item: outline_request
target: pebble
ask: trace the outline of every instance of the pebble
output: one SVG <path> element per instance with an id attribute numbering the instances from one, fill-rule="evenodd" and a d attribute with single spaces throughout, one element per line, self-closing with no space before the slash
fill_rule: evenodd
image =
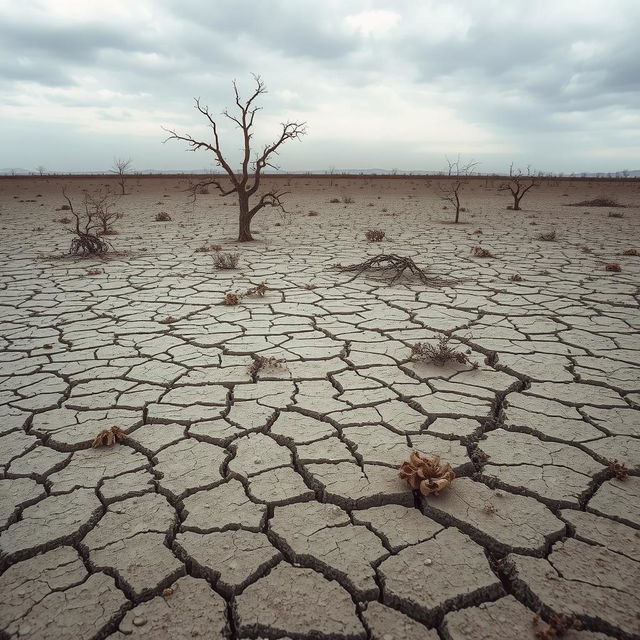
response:
<path id="1" fill-rule="evenodd" d="M 137 616 L 133 618 L 133 625 L 138 627 L 143 626 L 147 623 L 147 619 L 145 617 L 141 616 Z"/>

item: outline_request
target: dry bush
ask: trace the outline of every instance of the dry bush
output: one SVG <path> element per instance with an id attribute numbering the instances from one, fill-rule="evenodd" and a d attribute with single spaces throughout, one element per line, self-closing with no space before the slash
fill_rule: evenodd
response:
<path id="1" fill-rule="evenodd" d="M 311 209 L 308 213 L 308 216 L 311 217 L 319 216 L 320 215 L 318 211 L 312 210 Z"/>
<path id="2" fill-rule="evenodd" d="M 452 280 L 446 280 L 427 275 L 427 273 L 417 266 L 411 258 L 392 254 L 385 254 L 384 253 L 375 256 L 361 263 L 349 265 L 336 264 L 332 267 L 342 272 L 356 272 L 351 281 L 366 271 L 373 270 L 396 272 L 390 283 L 392 284 L 397 280 L 408 270 L 410 274 L 418 277 L 423 284 L 434 286 L 448 286 L 456 283 Z"/>
<path id="3" fill-rule="evenodd" d="M 84 212 L 77 213 L 74 209 L 73 205 L 64 188 L 62 192 L 68 203 L 68 207 L 75 219 L 75 228 L 69 231 L 75 234 L 70 243 L 69 253 L 73 255 L 84 256 L 88 256 L 101 255 L 105 253 L 111 248 L 111 244 L 99 237 L 100 221 L 96 219 L 96 210 L 90 203 L 86 193 L 84 194 L 83 203 Z"/>
<path id="4" fill-rule="evenodd" d="M 510 276 L 510 280 L 513 281 L 518 282 L 523 280 L 522 276 L 518 274 L 513 274 Z"/>
<path id="5" fill-rule="evenodd" d="M 624 216 L 625 215 L 621 212 L 608 211 L 608 217 L 611 218 L 623 218 Z"/>
<path id="6" fill-rule="evenodd" d="M 594 199 L 566 205 L 567 206 L 580 206 L 603 207 L 613 207 L 624 208 L 625 205 L 620 204 L 614 200 L 609 198 L 603 197 L 599 197 Z"/>
<path id="7" fill-rule="evenodd" d="M 368 242 L 380 242 L 384 239 L 386 234 L 385 231 L 376 229 L 366 231 L 365 236 Z"/>
<path id="8" fill-rule="evenodd" d="M 494 258 L 494 256 L 489 249 L 484 248 L 480 246 L 474 246 L 471 250 L 472 254 L 477 257 Z"/>
<path id="9" fill-rule="evenodd" d="M 617 263 L 607 263 L 605 266 L 605 270 L 609 272 L 620 272 L 621 270 L 621 266 Z"/>
<path id="10" fill-rule="evenodd" d="M 226 252 L 216 251 L 212 257 L 213 258 L 214 266 L 218 269 L 228 270 L 237 268 L 239 260 L 240 255 L 236 252 Z"/>
<path id="11" fill-rule="evenodd" d="M 352 204 L 355 202 L 353 198 L 350 196 L 343 196 L 342 199 L 342 203 L 347 204 Z"/>
<path id="12" fill-rule="evenodd" d="M 171 216 L 166 212 L 160 212 L 156 214 L 155 219 L 156 222 L 167 222 L 172 220 Z"/>
<path id="13" fill-rule="evenodd" d="M 241 299 L 241 295 L 231 292 L 226 293 L 224 298 L 223 303 L 228 306 L 234 306 L 238 305 Z"/>
<path id="14" fill-rule="evenodd" d="M 442 367 L 450 362 L 456 362 L 462 364 L 468 364 L 475 368 L 479 367 L 478 363 L 470 360 L 467 354 L 456 351 L 449 343 L 451 338 L 446 335 L 440 335 L 435 346 L 428 343 L 416 343 L 411 348 L 410 360 L 417 362 L 428 362 Z"/>
<path id="15" fill-rule="evenodd" d="M 282 370 L 286 369 L 286 364 L 285 360 L 272 357 L 267 357 L 251 354 L 252 362 L 247 369 L 248 373 L 253 376 L 261 371 L 266 370 L 280 369 Z"/>
<path id="16" fill-rule="evenodd" d="M 195 252 L 198 253 L 219 252 L 222 248 L 221 245 L 215 244 L 211 245 L 202 245 L 202 246 L 195 249 Z"/>
<path id="17" fill-rule="evenodd" d="M 628 469 L 624 463 L 620 463 L 617 459 L 609 460 L 607 461 L 608 469 L 612 477 L 622 481 L 626 480 L 628 476 Z"/>
<path id="18" fill-rule="evenodd" d="M 557 238 L 556 230 L 554 228 L 554 230 L 544 233 L 540 233 L 537 237 L 538 240 L 543 241 L 555 241 Z"/>
<path id="19" fill-rule="evenodd" d="M 627 249 L 622 252 L 622 255 L 627 256 L 636 256 L 640 255 L 637 249 Z"/>
<path id="20" fill-rule="evenodd" d="M 340 203 L 340 199 L 334 197 L 329 200 L 330 203 Z"/>

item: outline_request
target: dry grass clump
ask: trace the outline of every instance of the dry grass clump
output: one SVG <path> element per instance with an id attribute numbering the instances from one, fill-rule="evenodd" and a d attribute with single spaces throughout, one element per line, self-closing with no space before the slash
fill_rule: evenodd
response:
<path id="1" fill-rule="evenodd" d="M 196 254 L 197 253 L 203 253 L 216 252 L 221 251 L 222 248 L 221 245 L 215 244 L 211 244 L 213 245 L 202 245 L 202 246 L 195 249 Z"/>
<path id="2" fill-rule="evenodd" d="M 158 323 L 165 324 L 171 324 L 177 322 L 178 320 L 176 317 L 172 316 L 168 316 L 158 321 L 160 322 Z"/>
<path id="3" fill-rule="evenodd" d="M 471 253 L 475 256 L 478 257 L 491 258 L 495 257 L 489 249 L 484 248 L 480 246 L 475 246 L 471 249 Z"/>
<path id="4" fill-rule="evenodd" d="M 603 207 L 612 207 L 623 208 L 626 206 L 621 204 L 610 198 L 604 197 L 599 197 L 594 199 L 566 205 L 567 206 L 580 206 Z"/>
<path id="5" fill-rule="evenodd" d="M 608 217 L 611 218 L 623 218 L 624 216 L 625 215 L 621 212 L 608 211 Z"/>
<path id="6" fill-rule="evenodd" d="M 403 462 L 400 468 L 399 477 L 407 482 L 410 487 L 415 490 L 420 490 L 421 494 L 425 496 L 432 495 L 438 495 L 439 492 L 450 486 L 455 477 L 455 473 L 449 463 L 441 463 L 440 456 L 436 455 L 431 456 L 427 456 L 417 451 L 412 451 L 409 461 Z"/>
<path id="7" fill-rule="evenodd" d="M 417 343 L 412 346 L 410 360 L 417 362 L 428 362 L 442 367 L 450 362 L 456 362 L 460 364 L 468 364 L 475 368 L 479 367 L 478 363 L 470 360 L 467 354 L 456 351 L 449 343 L 451 338 L 446 335 L 440 335 L 435 346 L 428 343 Z"/>
<path id="8" fill-rule="evenodd" d="M 216 250 L 214 255 L 212 256 L 214 265 L 217 269 L 223 269 L 228 270 L 236 268 L 238 264 L 240 255 L 236 252 L 223 252 Z"/>
<path id="9" fill-rule="evenodd" d="M 282 370 L 287 368 L 285 360 L 272 357 L 267 357 L 251 354 L 252 362 L 248 367 L 247 372 L 253 376 L 260 372 L 260 371 L 278 369 Z"/>
<path id="10" fill-rule="evenodd" d="M 622 255 L 627 256 L 636 256 L 640 255 L 637 249 L 627 249 L 622 252 Z"/>
<path id="11" fill-rule="evenodd" d="M 349 265 L 336 264 L 332 267 L 342 272 L 356 272 L 351 281 L 364 272 L 370 270 L 375 270 L 396 272 L 391 281 L 391 285 L 402 276 L 407 269 L 413 275 L 418 277 L 423 284 L 434 286 L 445 286 L 454 284 L 454 281 L 441 279 L 428 275 L 416 265 L 414 261 L 410 258 L 393 254 L 386 254 L 382 253 L 375 256 L 361 263 Z"/>
<path id="12" fill-rule="evenodd" d="M 320 215 L 318 211 L 312 210 L 310 210 L 307 215 L 310 217 L 320 216 L 318 215 Z"/>
<path id="13" fill-rule="evenodd" d="M 377 229 L 373 229 L 365 232 L 365 236 L 368 242 L 381 242 L 385 238 L 386 232 L 382 230 Z"/>
<path id="14" fill-rule="evenodd" d="M 607 461 L 608 465 L 608 469 L 612 477 L 622 481 L 626 480 L 628 476 L 628 469 L 625 464 L 620 462 L 616 459 L 611 459 Z"/>
<path id="15" fill-rule="evenodd" d="M 537 237 L 538 240 L 543 241 L 555 241 L 557 238 L 556 230 L 554 228 L 554 230 L 544 233 L 540 233 Z"/>
<path id="16" fill-rule="evenodd" d="M 347 204 L 352 204 L 355 202 L 353 198 L 350 196 L 343 196 L 342 201 L 342 203 Z"/>
<path id="17" fill-rule="evenodd" d="M 111 446 L 120 441 L 127 439 L 127 434 L 117 426 L 112 426 L 111 428 L 100 431 L 95 438 L 92 444 L 93 449 L 104 446 Z"/>
<path id="18" fill-rule="evenodd" d="M 619 272 L 622 270 L 620 265 L 617 263 L 607 263 L 605 266 L 605 270 L 609 272 Z"/>
<path id="19" fill-rule="evenodd" d="M 67 217 L 63 217 L 61 218 L 52 220 L 54 221 L 54 222 L 62 224 L 67 224 L 71 222 L 71 219 Z"/>
<path id="20" fill-rule="evenodd" d="M 167 222 L 172 220 L 171 216 L 166 212 L 161 212 L 157 213 L 154 219 L 157 222 Z"/>
<path id="21" fill-rule="evenodd" d="M 338 198 L 332 198 L 328 201 L 331 203 L 340 203 L 340 199 Z"/>
<path id="22" fill-rule="evenodd" d="M 517 274 L 513 274 L 510 276 L 510 280 L 513 281 L 518 282 L 523 280 L 522 276 L 516 273 Z"/>

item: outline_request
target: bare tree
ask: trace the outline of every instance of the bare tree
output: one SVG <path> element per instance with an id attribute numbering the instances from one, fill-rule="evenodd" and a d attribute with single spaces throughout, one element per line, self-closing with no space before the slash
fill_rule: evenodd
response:
<path id="1" fill-rule="evenodd" d="M 440 186 L 442 194 L 442 199 L 451 203 L 455 208 L 455 218 L 454 223 L 458 224 L 460 211 L 462 210 L 460 196 L 464 185 L 465 179 L 479 163 L 472 160 L 465 164 L 461 160 L 459 153 L 455 161 L 449 160 L 448 156 L 445 156 L 448 166 L 448 176 L 452 176 L 452 180 L 447 180 L 445 184 Z"/>
<path id="2" fill-rule="evenodd" d="M 110 172 L 116 174 L 117 177 L 117 181 L 120 186 L 122 195 L 125 195 L 125 189 L 126 185 L 127 175 L 131 169 L 132 160 L 130 159 L 115 158 Z"/>
<path id="3" fill-rule="evenodd" d="M 202 149 L 210 151 L 214 154 L 216 164 L 224 169 L 230 181 L 229 185 L 223 185 L 218 177 L 213 177 L 201 182 L 191 185 L 190 189 L 194 197 L 199 189 L 212 184 L 223 196 L 237 194 L 239 207 L 239 228 L 238 241 L 242 242 L 254 240 L 251 234 L 251 222 L 255 215 L 265 207 L 273 207 L 285 211 L 282 199 L 288 192 L 274 189 L 260 195 L 257 202 L 251 206 L 251 199 L 259 190 L 263 170 L 267 167 L 277 168 L 271 161 L 272 156 L 277 155 L 280 148 L 286 141 L 300 139 L 306 132 L 305 123 L 287 122 L 282 124 L 282 129 L 278 138 L 270 144 L 265 145 L 260 153 L 251 160 L 252 131 L 256 114 L 262 107 L 255 106 L 255 101 L 268 90 L 259 76 L 254 75 L 255 87 L 249 99 L 241 100 L 236 82 L 233 82 L 237 115 L 233 115 L 225 109 L 222 115 L 232 121 L 241 130 L 243 141 L 241 166 L 239 172 L 234 171 L 222 152 L 217 124 L 207 106 L 202 106 L 199 99 L 195 99 L 195 109 L 206 118 L 213 133 L 213 138 L 211 142 L 197 140 L 187 134 L 181 135 L 170 129 L 165 129 L 170 135 L 165 141 L 173 139 L 186 142 L 191 151 Z"/>
<path id="4" fill-rule="evenodd" d="M 510 171 L 509 180 L 501 184 L 497 191 L 510 191 L 513 198 L 512 210 L 520 210 L 520 203 L 525 194 L 532 188 L 539 186 L 539 182 L 531 171 L 529 166 L 525 175 L 520 169 L 513 170 L 513 162 L 510 166 Z"/>
<path id="5" fill-rule="evenodd" d="M 46 170 L 46 169 L 44 166 L 40 165 L 36 167 L 36 170 L 39 175 L 39 176 L 43 176 L 45 174 Z"/>

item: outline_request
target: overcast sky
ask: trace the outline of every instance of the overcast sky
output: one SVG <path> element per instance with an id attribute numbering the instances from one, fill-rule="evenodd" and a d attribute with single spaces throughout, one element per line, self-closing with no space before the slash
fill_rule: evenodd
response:
<path id="1" fill-rule="evenodd" d="M 53 171 L 107 170 L 116 156 L 131 158 L 136 169 L 211 169 L 213 160 L 204 152 L 190 153 L 178 142 L 163 143 L 162 125 L 203 137 L 209 133 L 192 106 L 196 95 L 216 114 L 233 104 L 231 82 L 235 78 L 244 93 L 252 89 L 251 72 L 261 75 L 270 92 L 262 98 L 255 143 L 269 142 L 283 120 L 302 120 L 308 123 L 308 136 L 284 146 L 278 162 L 284 170 L 319 170 L 356 168 L 443 169 L 446 154 L 481 161 L 481 171 L 505 171 L 511 162 L 547 172 L 640 170 L 640 0 L 107 0 L 0 0 L 0 168 L 44 166 Z M 221 145 L 234 158 L 240 144 L 237 130 L 224 123 Z"/>

